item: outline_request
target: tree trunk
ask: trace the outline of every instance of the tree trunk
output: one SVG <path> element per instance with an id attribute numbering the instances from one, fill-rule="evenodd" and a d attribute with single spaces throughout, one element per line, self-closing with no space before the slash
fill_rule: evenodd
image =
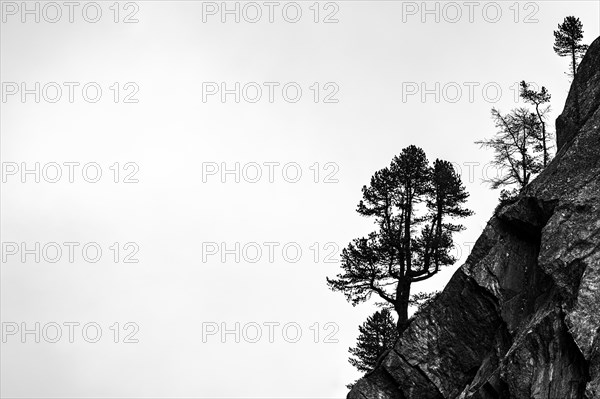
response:
<path id="1" fill-rule="evenodd" d="M 435 261 L 435 270 L 436 274 L 439 269 L 440 255 L 439 257 L 441 243 L 442 239 L 442 225 L 443 209 L 442 205 L 441 200 L 438 200 L 437 213 L 437 223 L 435 236 L 436 242 L 435 253 L 434 257 Z"/>
<path id="2" fill-rule="evenodd" d="M 406 329 L 408 322 L 408 310 L 410 295 L 410 288 L 411 284 L 409 279 L 406 277 L 399 281 L 397 286 L 396 293 L 396 297 L 395 310 L 398 316 L 397 328 L 400 335 Z"/>
<path id="3" fill-rule="evenodd" d="M 576 52 L 574 47 L 573 46 L 571 50 L 572 60 L 572 66 L 573 80 L 575 77 L 577 68 L 576 63 Z"/>
<path id="4" fill-rule="evenodd" d="M 404 237 L 405 243 L 404 243 L 406 275 L 409 275 L 411 271 L 412 261 L 411 238 L 411 227 L 412 219 L 411 221 L 412 213 L 412 198 L 410 192 L 411 189 L 409 184 L 406 191 L 410 193 L 407 196 L 405 215 Z"/>
<path id="5" fill-rule="evenodd" d="M 547 145 L 546 132 L 545 123 L 541 114 L 539 110 L 539 104 L 536 103 L 536 112 L 538 116 L 538 118 L 541 124 L 542 130 L 543 152 L 543 163 L 544 167 L 546 167 L 548 163 L 548 158 L 549 160 Z"/>
<path id="6" fill-rule="evenodd" d="M 526 151 L 525 144 L 523 144 L 523 147 L 521 151 L 522 163 L 523 174 L 522 181 L 522 185 L 521 189 L 523 189 L 528 183 L 527 171 L 526 160 Z M 526 131 L 524 131 L 524 137 L 526 137 Z M 526 127 L 523 128 L 526 129 Z"/>

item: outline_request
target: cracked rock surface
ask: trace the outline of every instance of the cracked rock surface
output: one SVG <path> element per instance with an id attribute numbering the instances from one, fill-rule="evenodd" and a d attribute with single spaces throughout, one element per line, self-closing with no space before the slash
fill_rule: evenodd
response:
<path id="1" fill-rule="evenodd" d="M 593 42 L 582 62 L 572 86 L 563 112 L 556 122 L 558 150 L 555 160 L 534 180 L 517 201 L 498 210 L 488 223 L 466 262 L 454 275 L 438 299 L 415 317 L 394 348 L 383 357 L 375 370 L 359 381 L 348 395 L 349 399 L 377 398 L 422 399 L 600 399 L 600 37 Z"/>

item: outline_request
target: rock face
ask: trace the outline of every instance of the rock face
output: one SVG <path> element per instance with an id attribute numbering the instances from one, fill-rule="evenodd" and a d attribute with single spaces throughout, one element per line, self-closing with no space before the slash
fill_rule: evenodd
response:
<path id="1" fill-rule="evenodd" d="M 348 395 L 349 399 L 381 398 L 420 399 L 600 399 L 600 37 L 594 41 L 583 60 L 572 86 L 563 113 L 556 121 L 558 153 L 555 159 L 530 185 L 515 202 L 498 210 L 487 225 L 466 262 L 454 275 L 438 299 L 416 316 L 393 349 L 383 356 L 377 368 L 358 382 Z"/>

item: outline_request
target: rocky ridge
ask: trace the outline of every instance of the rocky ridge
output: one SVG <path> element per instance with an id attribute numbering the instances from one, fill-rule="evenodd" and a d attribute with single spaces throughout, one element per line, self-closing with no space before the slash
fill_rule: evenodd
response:
<path id="1" fill-rule="evenodd" d="M 416 316 L 393 349 L 381 358 L 377 368 L 358 382 L 348 395 L 348 399 L 505 399 L 600 399 L 600 37 L 591 45 L 581 64 L 568 96 L 564 110 L 556 122 L 558 153 L 553 161 L 514 202 L 500 208 L 490 220 L 465 263 L 454 275 L 437 300 Z"/>

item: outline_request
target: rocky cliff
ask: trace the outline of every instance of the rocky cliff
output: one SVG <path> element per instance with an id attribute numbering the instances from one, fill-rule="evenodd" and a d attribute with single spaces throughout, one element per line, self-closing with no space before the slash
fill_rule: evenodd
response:
<path id="1" fill-rule="evenodd" d="M 515 202 L 500 208 L 488 223 L 466 262 L 455 274 L 437 300 L 415 317 L 394 348 L 383 356 L 378 367 L 355 385 L 348 395 L 349 399 L 379 398 L 418 399 L 467 398 L 486 399 L 596 399 L 600 398 L 600 37 L 590 46 L 573 83 L 563 112 L 556 122 L 558 151 L 556 158 L 530 185 Z"/>

